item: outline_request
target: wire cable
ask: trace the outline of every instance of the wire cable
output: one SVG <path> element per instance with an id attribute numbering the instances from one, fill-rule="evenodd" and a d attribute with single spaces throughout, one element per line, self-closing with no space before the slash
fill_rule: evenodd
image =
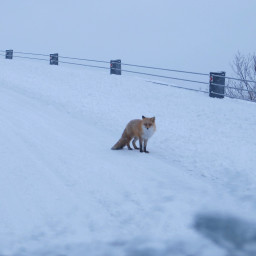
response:
<path id="1" fill-rule="evenodd" d="M 218 75 L 212 74 L 210 75 L 212 76 L 222 78 L 233 80 L 241 81 L 245 82 L 249 82 L 256 83 L 256 81 L 251 80 L 241 79 L 231 77 Z"/>
<path id="2" fill-rule="evenodd" d="M 48 61 L 50 61 L 48 59 L 44 59 L 31 57 L 19 56 L 16 55 L 13 57 L 17 58 L 28 59 L 35 60 Z"/>
<path id="3" fill-rule="evenodd" d="M 234 90 L 239 91 L 244 91 L 252 93 L 255 93 L 256 95 L 256 91 L 252 90 L 242 89 L 244 88 L 238 88 L 227 86 L 225 86 L 225 88 Z"/>
<path id="4" fill-rule="evenodd" d="M 183 73 L 192 74 L 205 76 L 209 76 L 209 74 L 203 73 L 194 72 L 190 71 L 177 70 L 173 69 L 169 69 L 156 67 L 148 66 L 138 65 L 130 64 L 122 63 L 122 65 L 127 66 L 136 67 L 150 69 L 165 71 L 176 72 Z"/>
<path id="5" fill-rule="evenodd" d="M 205 82 L 192 80 L 186 79 L 177 78 L 175 77 L 165 76 L 153 74 L 141 72 L 132 71 L 128 70 L 122 70 L 122 72 L 126 72 L 131 73 L 144 75 L 156 77 L 170 79 L 182 81 L 191 82 L 195 83 L 206 84 L 208 85 L 210 83 Z"/>
<path id="6" fill-rule="evenodd" d="M 31 55 L 40 56 L 48 57 L 51 55 L 47 54 L 49 55 L 39 53 L 35 53 L 21 52 L 15 51 L 12 53 L 17 54 Z"/>
<path id="7" fill-rule="evenodd" d="M 63 61 L 59 61 L 59 63 L 68 64 L 80 66 L 90 67 L 104 69 L 110 69 L 107 67 L 98 66 L 92 65 L 88 65 L 80 63 L 67 62 Z"/>
<path id="8" fill-rule="evenodd" d="M 180 89 L 184 89 L 186 90 L 199 92 L 206 93 L 210 93 L 207 91 L 201 90 L 190 88 L 180 86 L 168 84 L 167 83 L 163 83 L 151 81 L 146 81 L 154 84 L 156 84 L 163 85 L 172 87 Z"/>
<path id="9" fill-rule="evenodd" d="M 67 59 L 76 60 L 84 61 L 93 62 L 101 63 L 105 63 L 109 64 L 110 62 L 109 61 L 97 60 L 89 59 L 79 58 L 73 57 L 59 56 L 59 58 Z"/>

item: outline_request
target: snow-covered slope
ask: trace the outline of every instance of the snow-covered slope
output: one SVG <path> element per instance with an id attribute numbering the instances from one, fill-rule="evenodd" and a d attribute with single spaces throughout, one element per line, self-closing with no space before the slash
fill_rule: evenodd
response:
<path id="1" fill-rule="evenodd" d="M 256 196 L 255 151 L 256 104 L 228 99 L 220 100 L 210 98 L 205 94 L 182 90 L 148 83 L 141 78 L 128 76 L 110 76 L 108 72 L 80 68 L 69 66 L 50 66 L 45 63 L 20 61 L 15 60 L 9 61 L 2 59 L 0 63 L 0 227 L 0 254 L 7 255 L 82 255 L 86 252 L 90 255 L 201 255 L 208 256 L 225 255 L 225 250 L 218 247 L 199 234 L 193 227 L 197 214 L 218 213 L 254 221 Z M 149 154 L 142 154 L 134 150 L 111 151 L 111 146 L 119 139 L 127 121 L 143 116 L 156 116 L 157 131 L 148 143 Z"/>

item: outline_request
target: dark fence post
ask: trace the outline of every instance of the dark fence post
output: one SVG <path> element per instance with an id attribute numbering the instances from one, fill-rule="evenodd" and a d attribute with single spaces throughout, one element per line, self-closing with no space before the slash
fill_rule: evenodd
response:
<path id="1" fill-rule="evenodd" d="M 111 60 L 110 63 L 110 74 L 122 75 L 121 74 L 121 60 Z"/>
<path id="2" fill-rule="evenodd" d="M 58 53 L 54 53 L 56 54 L 50 54 L 50 65 L 58 65 Z"/>
<path id="3" fill-rule="evenodd" d="M 225 72 L 210 72 L 210 76 L 209 91 L 209 96 L 211 97 L 220 98 L 224 98 L 225 94 Z"/>
<path id="4" fill-rule="evenodd" d="M 13 50 L 6 50 L 6 53 L 5 58 L 8 59 L 13 59 Z"/>

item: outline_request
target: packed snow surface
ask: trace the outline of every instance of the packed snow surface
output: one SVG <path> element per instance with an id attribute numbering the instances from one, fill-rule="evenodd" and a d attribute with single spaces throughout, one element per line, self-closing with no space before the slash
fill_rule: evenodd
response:
<path id="1" fill-rule="evenodd" d="M 39 62 L 1 59 L 0 64 L 0 224 L 0 255 L 87 255 L 150 255 L 187 255 L 222 256 L 227 252 L 195 229 L 195 219 L 202 214 L 224 215 L 254 223 L 256 206 L 256 114 L 256 104 L 232 99 L 214 99 L 203 93 L 188 91 L 150 83 L 139 77 L 109 75 L 109 71 L 93 70 L 71 66 L 51 66 L 46 63 Z M 142 114 L 148 117 L 155 116 L 157 130 L 148 143 L 149 154 L 142 153 L 125 149 L 117 151 L 110 150 L 120 137 L 126 124 L 133 119 L 141 118 Z"/>

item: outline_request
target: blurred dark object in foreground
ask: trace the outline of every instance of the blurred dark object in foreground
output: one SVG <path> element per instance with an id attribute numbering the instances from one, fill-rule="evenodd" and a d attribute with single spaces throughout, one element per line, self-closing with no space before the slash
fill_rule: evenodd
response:
<path id="1" fill-rule="evenodd" d="M 201 214 L 196 217 L 194 226 L 197 231 L 209 239 L 222 248 L 226 250 L 228 256 L 256 256 L 256 224 L 245 221 L 235 217 L 223 215 L 213 214 Z"/>

